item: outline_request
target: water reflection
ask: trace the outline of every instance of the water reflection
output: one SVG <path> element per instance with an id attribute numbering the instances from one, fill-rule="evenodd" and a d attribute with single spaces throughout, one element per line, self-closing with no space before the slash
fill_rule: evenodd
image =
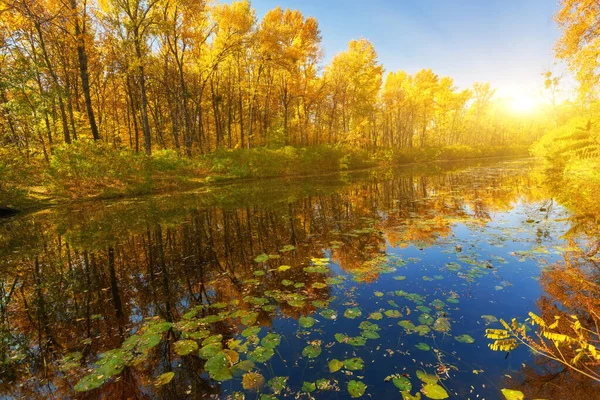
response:
<path id="1" fill-rule="evenodd" d="M 195 330 L 169 329 L 162 334 L 160 343 L 97 389 L 77 396 L 73 389 L 101 353 L 117 348 L 150 319 L 173 323 L 229 313 L 206 324 L 227 348 L 231 340 L 241 340 L 240 356 L 253 349 L 253 334 L 244 342 L 239 334 L 251 325 L 261 327 L 261 339 L 267 331 L 284 336 L 272 364 L 256 362 L 253 371 L 259 371 L 268 379 L 276 376 L 275 369 L 291 376 L 286 394 L 298 393 L 304 380 L 330 378 L 329 386 L 345 397 L 347 379 L 329 376 L 327 361 L 357 354 L 370 363 L 360 347 L 341 350 L 332 336 L 345 326 L 344 310 L 357 305 L 365 309 L 355 325 L 382 306 L 374 300 L 373 292 L 394 290 L 392 280 L 380 276 L 413 260 L 414 268 L 400 273 L 420 282 L 410 287 L 426 296 L 473 300 L 472 313 L 478 313 L 476 302 L 502 302 L 501 295 L 480 293 L 473 281 L 491 271 L 490 285 L 509 290 L 507 281 L 531 275 L 539 260 L 524 248 L 557 245 L 564 224 L 556 222 L 565 210 L 549 202 L 524 161 L 478 166 L 424 170 L 379 170 L 303 181 L 248 183 L 214 189 L 207 193 L 193 193 L 119 202 L 93 203 L 53 209 L 0 224 L 0 292 L 2 320 L 0 374 L 3 394 L 11 397 L 200 398 L 210 395 L 224 397 L 243 391 L 240 375 L 220 383 L 204 372 L 206 360 L 194 354 L 182 357 L 174 353 L 173 344 L 182 339 L 202 340 Z M 454 347 L 446 354 L 441 343 L 432 354 L 409 351 L 396 339 L 402 330 L 398 325 L 369 349 L 405 353 L 421 368 L 458 379 L 463 372 L 462 382 L 444 381 L 449 394 L 469 395 L 471 383 L 480 382 L 476 369 L 493 371 L 485 380 L 491 388 L 477 386 L 478 393 L 493 393 L 493 385 L 500 385 L 504 365 L 494 366 L 491 357 L 457 362 Z M 480 352 L 487 351 L 481 337 L 483 326 L 465 308 L 438 306 L 398 295 L 393 301 L 401 314 L 416 316 L 423 306 L 436 318 L 452 318 L 454 324 L 466 318 L 463 329 L 480 342 Z M 557 301 L 579 304 L 576 299 L 556 299 L 570 281 L 556 275 L 555 269 L 542 273 L 541 285 L 546 294 L 536 303 L 542 311 Z M 388 373 L 376 370 L 362 373 L 370 394 L 399 394 L 395 387 L 378 388 Z M 502 273 L 495 265 L 510 250 L 528 262 L 520 273 Z M 318 341 L 328 353 L 319 360 L 295 361 L 306 343 Z M 311 315 L 324 323 L 313 331 L 298 329 L 298 317 Z M 419 341 L 430 338 L 432 347 L 448 335 L 432 326 Z M 524 371 L 523 385 L 539 386 L 539 369 Z M 530 297 L 505 310 L 507 315 L 534 307 Z M 159 387 L 153 384 L 157 375 L 175 371 L 172 382 Z M 307 272 L 306 267 L 319 268 L 319 258 L 331 259 L 323 273 Z M 323 308 L 337 312 L 336 320 L 324 321 Z M 449 253 L 467 268 L 453 271 Z M 76 352 L 82 355 L 71 362 L 63 356 Z M 389 353 L 384 365 L 396 368 Z M 517 360 L 524 360 L 531 356 L 522 353 Z M 197 310 L 192 318 L 185 314 Z"/>

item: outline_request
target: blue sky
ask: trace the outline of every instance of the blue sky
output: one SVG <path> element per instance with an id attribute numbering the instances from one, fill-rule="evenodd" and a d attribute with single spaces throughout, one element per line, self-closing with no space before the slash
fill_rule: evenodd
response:
<path id="1" fill-rule="evenodd" d="M 346 49 L 348 41 L 362 37 L 369 39 L 375 46 L 380 59 L 387 71 L 401 69 L 413 73 L 423 68 L 430 68 L 440 76 L 451 75 L 459 87 L 466 87 L 477 81 L 488 81 L 503 94 L 539 91 L 542 85 L 541 73 L 554 64 L 552 47 L 559 33 L 552 19 L 559 0 L 338 0 L 253 0 L 259 20 L 270 9 L 278 6 L 301 10 L 305 16 L 314 16 L 318 21 L 322 34 L 326 62 L 330 61 L 335 54 Z"/>

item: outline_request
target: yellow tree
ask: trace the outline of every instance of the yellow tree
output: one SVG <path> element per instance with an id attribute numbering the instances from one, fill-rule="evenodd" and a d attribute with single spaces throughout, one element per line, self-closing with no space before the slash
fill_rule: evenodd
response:
<path id="1" fill-rule="evenodd" d="M 383 67 L 379 64 L 376 52 L 372 44 L 367 39 L 362 39 L 350 41 L 347 51 L 336 55 L 329 66 L 325 68 L 325 78 L 331 87 L 332 95 L 332 121 L 341 118 L 341 126 L 344 136 L 340 141 L 359 143 L 364 145 L 370 143 L 375 144 L 374 119 L 375 108 L 382 83 Z"/>
<path id="2" fill-rule="evenodd" d="M 279 7 L 268 12 L 261 23 L 258 33 L 258 41 L 259 51 L 266 63 L 267 73 L 267 84 L 275 83 L 278 91 L 277 95 L 280 104 L 284 138 L 286 144 L 290 142 L 290 113 L 294 103 L 306 94 L 308 81 L 316 78 L 316 66 L 323 55 L 320 46 L 321 38 L 317 22 L 313 17 L 305 18 L 300 11 L 288 9 L 284 10 Z M 267 88 L 267 96 L 270 96 L 270 88 Z"/>
<path id="3" fill-rule="evenodd" d="M 582 97 L 589 98 L 598 92 L 600 80 L 600 3 L 596 0 L 561 0 L 560 8 L 554 17 L 561 31 L 561 35 L 555 47 L 557 58 L 566 60 L 571 70 L 575 73 L 580 85 L 580 93 Z"/>
<path id="4" fill-rule="evenodd" d="M 147 78 L 145 70 L 150 51 L 148 43 L 152 30 L 156 23 L 156 10 L 159 0 L 101 0 L 99 3 L 104 19 L 124 44 L 124 50 L 133 50 L 134 64 L 130 67 L 136 71 L 140 94 L 142 127 L 144 135 L 145 150 L 148 155 L 152 153 L 152 139 L 148 111 L 148 99 L 146 83 Z"/>

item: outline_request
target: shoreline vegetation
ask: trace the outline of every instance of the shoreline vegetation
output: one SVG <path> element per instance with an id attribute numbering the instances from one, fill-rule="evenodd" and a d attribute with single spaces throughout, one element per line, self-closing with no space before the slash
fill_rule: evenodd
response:
<path id="1" fill-rule="evenodd" d="M 150 156 L 126 150 L 118 150 L 99 142 L 82 142 L 58 148 L 48 164 L 39 166 L 15 163 L 5 170 L 0 195 L 0 205 L 10 216 L 16 211 L 22 211 L 75 201 L 123 198 L 190 190 L 248 179 L 261 179 L 278 177 L 296 178 L 354 171 L 385 166 L 405 166 L 436 162 L 518 157 L 529 156 L 528 146 L 498 147 L 486 147 L 455 146 L 403 149 L 359 149 L 338 145 L 324 145 L 308 147 L 294 147 L 224 150 L 193 158 L 182 158 L 170 150 L 156 152 Z"/>

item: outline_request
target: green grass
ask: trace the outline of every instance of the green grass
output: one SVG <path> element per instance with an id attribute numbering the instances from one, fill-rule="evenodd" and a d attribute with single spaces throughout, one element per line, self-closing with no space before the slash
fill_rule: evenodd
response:
<path id="1" fill-rule="evenodd" d="M 303 148 L 293 147 L 223 150 L 191 159 L 179 156 L 174 150 L 155 151 L 152 156 L 116 148 L 104 143 L 77 141 L 70 145 L 56 148 L 48 163 L 41 159 L 25 161 L 21 156 L 6 148 L 0 155 L 0 171 L 4 177 L 0 187 L 0 206 L 24 208 L 50 200 L 54 202 L 93 198 L 114 198 L 195 188 L 203 185 L 235 179 L 250 178 L 305 176 L 339 172 L 373 167 L 437 161 L 527 155 L 527 147 L 497 148 L 479 148 L 464 146 L 433 148 L 391 149 L 387 148 L 361 149 L 336 145 L 320 145 Z"/>

